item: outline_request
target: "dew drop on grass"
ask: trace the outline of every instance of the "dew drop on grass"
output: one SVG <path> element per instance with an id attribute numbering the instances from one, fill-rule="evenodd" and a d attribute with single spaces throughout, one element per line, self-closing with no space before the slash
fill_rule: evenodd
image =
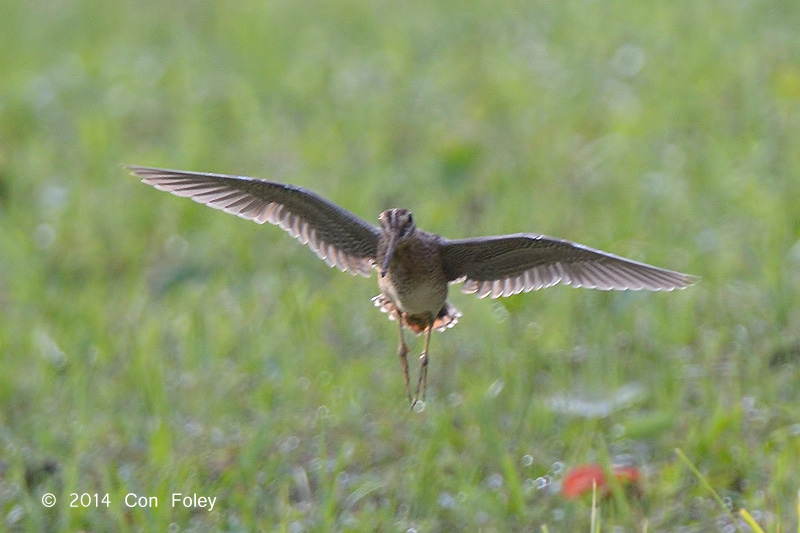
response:
<path id="1" fill-rule="evenodd" d="M 8 527 L 12 527 L 21 521 L 25 514 L 24 508 L 20 505 L 16 505 L 7 513 L 5 519 L 5 523 Z"/>
<path id="2" fill-rule="evenodd" d="M 185 434 L 191 437 L 199 437 L 203 432 L 203 426 L 201 423 L 194 421 L 188 421 L 184 423 L 183 427 Z"/>
<path id="3" fill-rule="evenodd" d="M 526 329 L 527 334 L 530 339 L 535 340 L 539 338 L 543 333 L 543 328 L 539 322 L 534 321 L 527 324 Z"/>
<path id="4" fill-rule="evenodd" d="M 564 464 L 559 461 L 555 461 L 551 467 L 551 472 L 554 474 L 558 475 L 564 472 Z"/>
<path id="5" fill-rule="evenodd" d="M 729 511 L 733 509 L 733 502 L 731 497 L 730 496 L 726 496 L 724 497 L 723 498 L 723 502 L 725 506 Z"/>
<path id="6" fill-rule="evenodd" d="M 35 331 L 35 339 L 38 346 L 43 357 L 57 368 L 61 369 L 67 365 L 67 355 L 49 335 L 44 330 L 39 329 Z"/>
<path id="7" fill-rule="evenodd" d="M 501 474 L 495 473 L 490 476 L 487 480 L 487 487 L 492 490 L 499 490 L 503 485 L 503 478 Z"/>
<path id="8" fill-rule="evenodd" d="M 522 484 L 523 492 L 526 496 L 531 494 L 536 488 L 536 481 L 530 478 L 526 478 Z"/>
<path id="9" fill-rule="evenodd" d="M 181 236 L 176 234 L 170 234 L 165 241 L 163 247 L 166 253 L 173 258 L 179 259 L 185 257 L 189 249 L 189 242 Z"/>
<path id="10" fill-rule="evenodd" d="M 323 405 L 317 409 L 317 411 L 316 415 L 318 420 L 323 420 L 329 417 L 329 409 L 327 406 Z"/>
<path id="11" fill-rule="evenodd" d="M 368 413 L 362 417 L 361 426 L 363 430 L 366 435 L 373 435 L 377 434 L 379 425 L 375 421 L 371 415 Z"/>
<path id="12" fill-rule="evenodd" d="M 297 436 L 291 435 L 282 441 L 280 447 L 280 451 L 285 454 L 289 453 L 296 449 L 299 445 L 300 440 Z"/>
<path id="13" fill-rule="evenodd" d="M 522 462 L 523 466 L 527 467 L 531 466 L 533 462 L 533 458 L 531 455 L 527 454 L 522 457 Z"/>
<path id="14" fill-rule="evenodd" d="M 39 200 L 40 206 L 44 212 L 60 212 L 66 205 L 68 197 L 68 191 L 67 187 L 51 184 L 43 187 L 40 191 Z"/>
<path id="15" fill-rule="evenodd" d="M 344 530 L 351 530 L 356 529 L 359 524 L 358 520 L 353 514 L 349 512 L 344 512 L 341 520 L 342 524 Z"/>
<path id="16" fill-rule="evenodd" d="M 487 398 L 496 398 L 504 388 L 504 381 L 500 380 L 495 380 L 489 387 L 486 394 Z"/>
<path id="17" fill-rule="evenodd" d="M 491 313 L 496 322 L 501 323 L 507 321 L 510 315 L 509 311 L 503 304 L 495 302 L 492 309 Z"/>
<path id="18" fill-rule="evenodd" d="M 460 393 L 454 392 L 453 392 L 448 395 L 448 402 L 451 407 L 455 407 L 462 404 L 463 398 Z"/>
<path id="19" fill-rule="evenodd" d="M 439 505 L 442 509 L 452 509 L 456 507 L 457 502 L 454 496 L 448 492 L 442 492 L 439 496 L 437 501 Z"/>
<path id="20" fill-rule="evenodd" d="M 634 76 L 641 71 L 645 63 L 645 53 L 643 49 L 630 43 L 626 43 L 619 48 L 611 60 L 611 66 L 617 75 L 624 78 L 629 78 Z"/>
<path id="21" fill-rule="evenodd" d="M 426 406 L 424 401 L 420 400 L 418 400 L 413 406 L 413 411 L 416 413 L 422 413 L 425 409 Z"/>
<path id="22" fill-rule="evenodd" d="M 129 482 L 133 479 L 133 470 L 129 464 L 124 464 L 118 468 L 117 472 L 119 477 L 124 481 Z"/>

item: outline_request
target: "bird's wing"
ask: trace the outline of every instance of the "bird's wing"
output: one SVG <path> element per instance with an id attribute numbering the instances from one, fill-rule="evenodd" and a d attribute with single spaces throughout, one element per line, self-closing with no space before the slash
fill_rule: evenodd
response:
<path id="1" fill-rule="evenodd" d="M 330 266 L 335 266 L 344 271 L 369 276 L 376 256 L 379 229 L 310 190 L 300 187 L 267 180 L 218 174 L 192 172 L 136 166 L 127 166 L 132 174 L 158 189 L 172 193 L 261 224 L 267 222 L 279 226 L 302 243 L 307 245 Z"/>
<path id="2" fill-rule="evenodd" d="M 693 276 L 652 266 L 568 241 L 535 234 L 513 234 L 507 235 L 455 240 L 443 240 L 441 252 L 445 271 L 451 284 L 464 280 L 463 293 L 475 293 L 482 298 L 488 296 L 495 298 L 548 287 L 561 283 L 581 287 L 609 290 L 669 290 L 685 288 L 697 281 Z"/>

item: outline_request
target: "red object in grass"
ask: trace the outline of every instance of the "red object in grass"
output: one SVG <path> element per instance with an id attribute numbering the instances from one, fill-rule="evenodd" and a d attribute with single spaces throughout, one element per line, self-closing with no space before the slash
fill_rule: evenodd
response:
<path id="1" fill-rule="evenodd" d="M 587 464 L 574 467 L 567 472 L 562 483 L 562 493 L 566 499 L 576 499 L 585 494 L 592 494 L 593 484 L 596 484 L 598 494 L 604 497 L 610 495 L 610 488 L 603 468 L 596 464 Z M 640 473 L 637 468 L 630 466 L 614 466 L 613 473 L 618 482 L 624 486 L 638 484 Z"/>

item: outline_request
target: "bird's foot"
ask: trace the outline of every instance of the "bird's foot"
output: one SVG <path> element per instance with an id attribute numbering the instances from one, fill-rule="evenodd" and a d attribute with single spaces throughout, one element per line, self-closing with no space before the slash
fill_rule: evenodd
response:
<path id="1" fill-rule="evenodd" d="M 423 400 L 415 399 L 411 402 L 410 411 L 416 413 L 420 413 L 424 411 L 426 406 L 426 402 Z"/>
<path id="2" fill-rule="evenodd" d="M 428 360 L 427 353 L 423 352 L 419 358 L 420 363 L 419 368 L 419 373 L 414 398 L 412 402 L 412 411 L 418 403 L 424 404 L 426 395 L 427 381 L 427 374 Z M 420 391 L 421 392 L 421 403 L 420 401 Z"/>

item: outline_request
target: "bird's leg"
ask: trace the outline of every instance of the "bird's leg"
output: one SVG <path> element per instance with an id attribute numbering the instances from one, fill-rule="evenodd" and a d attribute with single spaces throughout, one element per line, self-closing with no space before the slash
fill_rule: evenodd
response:
<path id="1" fill-rule="evenodd" d="M 415 393 L 415 397 L 412 403 L 412 408 L 420 400 L 420 388 L 422 392 L 422 401 L 425 400 L 427 384 L 428 349 L 431 335 L 433 329 L 432 325 L 427 328 L 424 350 L 419 357 L 420 362 L 418 379 Z"/>
<path id="2" fill-rule="evenodd" d="M 409 351 L 409 348 L 404 340 L 402 327 L 402 319 L 398 317 L 399 344 L 398 349 L 398 354 L 403 372 L 404 381 L 407 394 L 409 401 L 413 403 L 410 391 L 409 377 L 407 355 Z"/>

